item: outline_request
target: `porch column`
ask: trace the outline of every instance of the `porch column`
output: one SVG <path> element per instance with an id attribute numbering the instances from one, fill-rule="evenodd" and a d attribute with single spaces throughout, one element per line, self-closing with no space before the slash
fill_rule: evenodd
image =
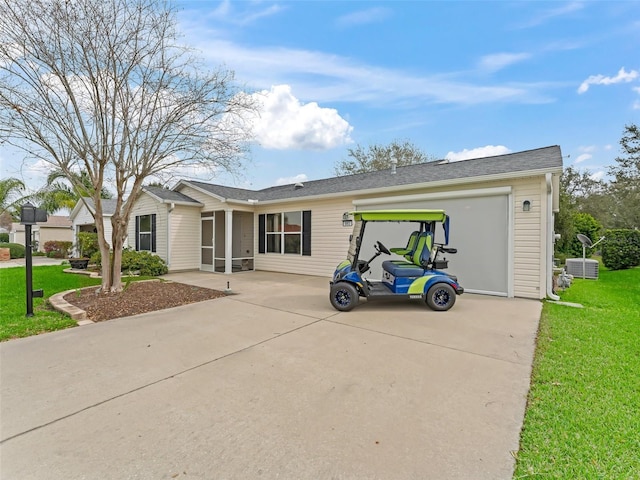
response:
<path id="1" fill-rule="evenodd" d="M 226 234 L 225 243 L 225 274 L 232 274 L 232 243 L 233 221 L 233 210 L 228 208 L 225 212 L 225 236 Z"/>

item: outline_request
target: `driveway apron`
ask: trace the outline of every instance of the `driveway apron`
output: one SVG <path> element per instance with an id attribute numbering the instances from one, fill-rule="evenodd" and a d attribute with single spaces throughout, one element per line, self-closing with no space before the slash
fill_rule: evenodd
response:
<path id="1" fill-rule="evenodd" d="M 0 479 L 162 479 L 185 478 L 218 479 L 511 479 L 528 392 L 535 339 L 541 308 L 541 302 L 464 294 L 450 312 L 433 312 L 420 302 L 363 303 L 351 312 L 337 313 L 328 302 L 328 278 L 257 272 L 228 276 L 197 272 L 166 275 L 167 279 L 233 292 L 223 298 L 7 342 L 0 344 Z"/>

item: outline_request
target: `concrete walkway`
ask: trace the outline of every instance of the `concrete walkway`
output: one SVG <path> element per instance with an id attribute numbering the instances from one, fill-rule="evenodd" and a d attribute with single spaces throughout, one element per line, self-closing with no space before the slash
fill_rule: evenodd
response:
<path id="1" fill-rule="evenodd" d="M 437 314 L 419 303 L 364 303 L 352 312 L 337 313 L 328 302 L 328 280 L 324 278 L 255 272 L 227 276 L 196 272 L 168 275 L 172 280 L 224 290 L 228 282 L 236 295 L 164 311 L 109 321 L 0 344 L 0 478 L 5 479 L 250 479 L 510 479 L 523 418 L 541 302 L 463 294 L 451 311 Z"/>

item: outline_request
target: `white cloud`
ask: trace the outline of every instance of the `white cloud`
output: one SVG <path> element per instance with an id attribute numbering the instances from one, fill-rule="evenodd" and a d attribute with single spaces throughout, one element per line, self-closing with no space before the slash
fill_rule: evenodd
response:
<path id="1" fill-rule="evenodd" d="M 583 146 L 579 147 L 579 150 L 586 153 L 594 152 L 595 151 L 597 147 L 595 145 L 591 145 L 589 146 Z"/>
<path id="2" fill-rule="evenodd" d="M 608 77 L 600 74 L 589 76 L 580 86 L 577 91 L 579 95 L 588 91 L 590 85 L 608 85 L 620 83 L 627 83 L 636 79 L 640 74 L 637 70 L 632 70 L 628 72 L 622 66 L 615 77 Z"/>
<path id="3" fill-rule="evenodd" d="M 480 68 L 485 71 L 492 72 L 498 71 L 511 65 L 525 60 L 531 57 L 531 55 L 527 53 L 495 53 L 497 54 L 492 54 L 481 57 L 479 64 Z"/>
<path id="4" fill-rule="evenodd" d="M 308 180 L 308 178 L 306 174 L 300 174 L 290 177 L 282 177 L 277 179 L 276 184 L 277 186 L 299 183 L 303 183 Z"/>
<path id="5" fill-rule="evenodd" d="M 527 28 L 537 26 L 545 23 L 550 20 L 563 16 L 571 14 L 582 9 L 584 6 L 583 2 L 570 2 L 566 4 L 552 9 L 546 10 L 535 16 L 529 19 L 529 21 L 521 26 L 521 28 Z M 539 3 L 546 5 L 543 1 Z"/>
<path id="6" fill-rule="evenodd" d="M 231 24 L 244 26 L 253 23 L 259 19 L 264 17 L 268 17 L 276 14 L 282 11 L 282 7 L 276 4 L 264 7 L 258 2 L 232 2 L 229 0 L 223 0 L 218 6 L 209 13 L 208 17 L 220 21 L 227 22 Z"/>
<path id="7" fill-rule="evenodd" d="M 359 25 L 368 24 L 381 21 L 390 14 L 391 10 L 381 7 L 376 7 L 354 12 L 341 16 L 336 20 L 336 24 L 341 27 L 349 27 Z"/>
<path id="8" fill-rule="evenodd" d="M 253 94 L 254 99 L 262 104 L 260 116 L 253 119 L 253 131 L 256 139 L 265 149 L 281 149 L 325 150 L 351 143 L 350 135 L 353 129 L 346 120 L 341 117 L 335 109 L 320 107 L 315 101 L 303 105 L 291 92 L 291 87 L 287 85 L 272 86 L 271 90 Z"/>
<path id="9" fill-rule="evenodd" d="M 587 153 L 583 153 L 576 158 L 574 163 L 577 164 L 583 162 L 592 158 L 593 157 L 591 154 Z"/>
<path id="10" fill-rule="evenodd" d="M 320 102 L 343 102 L 375 104 L 376 106 L 406 103 L 414 106 L 420 102 L 472 105 L 499 102 L 522 103 L 540 103 L 549 101 L 548 96 L 541 92 L 549 87 L 549 83 L 510 83 L 491 85 L 473 84 L 464 79 L 457 80 L 457 74 L 416 75 L 406 71 L 386 68 L 359 62 L 347 57 L 315 51 L 267 46 L 245 46 L 221 39 L 193 24 L 187 40 L 199 50 L 209 63 L 226 65 L 248 84 L 257 88 L 285 83 L 293 86 L 298 98 L 309 99 Z"/>
<path id="11" fill-rule="evenodd" d="M 612 150 L 613 148 L 613 146 L 609 144 L 605 145 L 603 148 L 606 150 Z"/>
<path id="12" fill-rule="evenodd" d="M 598 171 L 593 173 L 588 177 L 591 179 L 595 181 L 598 181 L 603 179 L 605 175 L 605 172 L 603 171 Z"/>
<path id="13" fill-rule="evenodd" d="M 459 152 L 449 152 L 444 158 L 452 162 L 470 159 L 480 158 L 501 155 L 507 154 L 511 152 L 510 148 L 500 145 L 496 146 L 488 145 L 483 147 L 479 147 L 472 149 L 465 149 Z"/>

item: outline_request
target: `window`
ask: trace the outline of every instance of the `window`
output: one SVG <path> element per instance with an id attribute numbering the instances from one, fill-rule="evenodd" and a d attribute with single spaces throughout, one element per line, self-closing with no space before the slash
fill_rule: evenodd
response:
<path id="1" fill-rule="evenodd" d="M 311 211 L 294 211 L 259 215 L 259 253 L 297 254 L 298 255 L 311 255 Z"/>
<path id="2" fill-rule="evenodd" d="M 136 236 L 135 238 L 137 251 L 145 251 L 156 252 L 156 217 L 155 213 L 150 215 L 146 215 L 136 216 Z"/>

